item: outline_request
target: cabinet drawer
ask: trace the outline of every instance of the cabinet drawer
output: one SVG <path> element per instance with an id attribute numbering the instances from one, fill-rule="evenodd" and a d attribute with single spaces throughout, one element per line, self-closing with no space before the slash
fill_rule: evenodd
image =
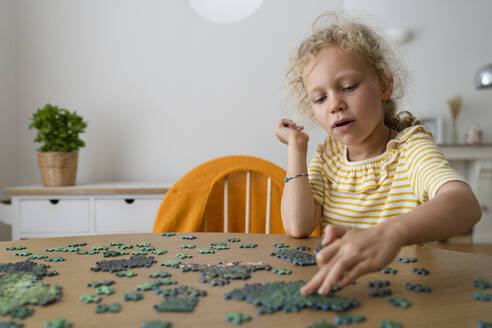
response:
<path id="1" fill-rule="evenodd" d="M 29 200 L 20 200 L 19 208 L 20 210 L 20 233 L 89 233 L 89 199 L 31 199 Z"/>
<path id="2" fill-rule="evenodd" d="M 162 196 L 158 198 L 145 198 L 95 199 L 95 229 L 97 233 L 121 233 L 144 232 L 151 232 L 152 230 L 156 214 L 162 200 Z"/>

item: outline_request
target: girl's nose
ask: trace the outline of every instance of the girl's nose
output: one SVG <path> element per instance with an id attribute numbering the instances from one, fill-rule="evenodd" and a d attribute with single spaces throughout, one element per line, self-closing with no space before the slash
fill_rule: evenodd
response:
<path id="1" fill-rule="evenodd" d="M 345 110 L 347 106 L 341 97 L 340 97 L 336 95 L 331 95 L 328 100 L 329 100 L 328 104 L 329 108 L 329 111 L 332 113 L 336 113 L 337 111 L 341 111 Z"/>

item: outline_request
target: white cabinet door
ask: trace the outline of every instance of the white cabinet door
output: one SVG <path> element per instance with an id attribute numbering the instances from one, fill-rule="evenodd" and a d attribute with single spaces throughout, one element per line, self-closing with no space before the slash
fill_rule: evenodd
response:
<path id="1" fill-rule="evenodd" d="M 152 230 L 157 211 L 162 201 L 162 196 L 155 198 L 142 198 L 129 196 L 132 198 L 111 199 L 107 198 L 95 198 L 95 233 L 124 233 L 151 232 Z"/>
<path id="2" fill-rule="evenodd" d="M 50 233 L 63 235 L 64 233 L 73 234 L 86 234 L 90 232 L 90 226 L 89 199 L 22 199 L 19 201 L 20 233 Z"/>

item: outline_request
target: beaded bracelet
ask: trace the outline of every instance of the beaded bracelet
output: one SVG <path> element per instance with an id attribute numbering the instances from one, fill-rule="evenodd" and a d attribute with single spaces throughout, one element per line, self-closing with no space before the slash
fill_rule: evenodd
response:
<path id="1" fill-rule="evenodd" d="M 308 176 L 308 173 L 304 173 L 302 174 L 298 174 L 294 176 L 290 177 L 286 177 L 284 180 L 286 183 L 295 178 L 303 176 Z"/>

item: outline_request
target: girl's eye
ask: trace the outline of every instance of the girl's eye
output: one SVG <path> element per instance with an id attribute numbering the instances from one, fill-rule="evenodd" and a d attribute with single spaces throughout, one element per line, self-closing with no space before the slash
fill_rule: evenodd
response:
<path id="1" fill-rule="evenodd" d="M 355 84 L 342 88 L 342 91 L 347 92 L 349 92 L 355 90 L 357 88 L 358 84 Z"/>
<path id="2" fill-rule="evenodd" d="M 317 104 L 319 104 L 323 103 L 326 98 L 326 96 L 322 96 L 324 97 L 320 97 L 315 99 L 314 100 L 313 102 Z"/>

